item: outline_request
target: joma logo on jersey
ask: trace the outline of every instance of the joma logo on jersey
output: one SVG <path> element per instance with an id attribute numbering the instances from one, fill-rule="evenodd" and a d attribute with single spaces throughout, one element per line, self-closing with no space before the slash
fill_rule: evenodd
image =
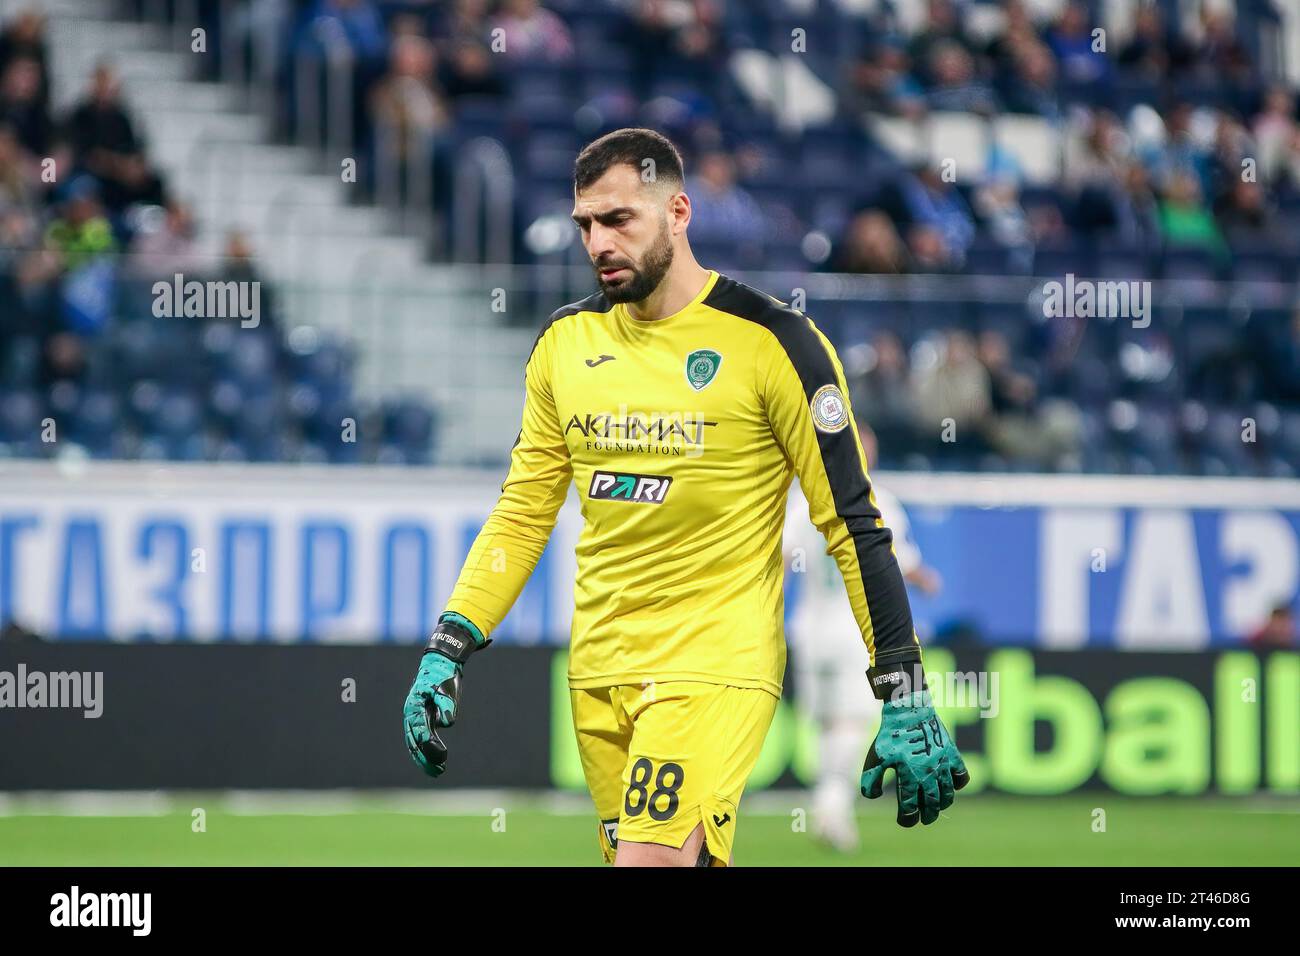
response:
<path id="1" fill-rule="evenodd" d="M 672 481 L 671 477 L 602 472 L 598 471 L 593 474 L 588 498 L 598 500 L 611 500 L 658 504 L 663 502 Z"/>

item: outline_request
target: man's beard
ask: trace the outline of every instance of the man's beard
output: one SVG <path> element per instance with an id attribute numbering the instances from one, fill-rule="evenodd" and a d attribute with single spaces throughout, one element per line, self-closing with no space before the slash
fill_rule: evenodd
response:
<path id="1" fill-rule="evenodd" d="M 655 291 L 672 265 L 674 253 L 666 223 L 655 241 L 645 254 L 638 269 L 630 263 L 604 262 L 593 266 L 601 289 L 611 303 L 641 302 Z M 600 275 L 600 270 L 621 267 L 630 271 L 630 277 L 611 283 L 606 282 Z"/>

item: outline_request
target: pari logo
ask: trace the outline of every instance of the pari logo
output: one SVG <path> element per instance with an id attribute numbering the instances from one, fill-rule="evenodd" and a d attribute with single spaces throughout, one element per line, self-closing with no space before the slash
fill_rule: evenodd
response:
<path id="1" fill-rule="evenodd" d="M 593 473 L 589 491 L 589 498 L 593 500 L 604 500 L 659 504 L 664 501 L 672 480 L 669 476 L 642 475 L 597 471 Z"/>

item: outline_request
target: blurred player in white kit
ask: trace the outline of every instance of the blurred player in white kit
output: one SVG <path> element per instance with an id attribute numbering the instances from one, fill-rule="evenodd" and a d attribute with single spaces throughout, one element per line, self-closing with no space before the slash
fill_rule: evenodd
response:
<path id="1" fill-rule="evenodd" d="M 810 521 L 807 501 L 796 483 L 789 497 L 784 542 L 788 573 L 797 573 L 797 605 L 791 620 L 789 637 L 793 650 L 796 692 L 801 710 L 815 721 L 818 735 L 817 775 L 812 810 L 812 835 L 840 852 L 852 852 L 859 842 L 855 813 L 863 755 L 879 721 L 880 703 L 869 690 L 866 674 L 870 659 L 844 588 L 843 577 L 834 559 L 826 554 L 826 540 Z M 942 581 L 935 570 L 925 565 L 912 537 L 906 513 L 897 499 L 873 480 L 872 488 L 885 525 L 892 530 L 895 555 L 906 582 L 931 596 L 939 591 Z M 870 427 L 860 420 L 857 425 L 869 471 L 875 468 L 878 444 Z"/>

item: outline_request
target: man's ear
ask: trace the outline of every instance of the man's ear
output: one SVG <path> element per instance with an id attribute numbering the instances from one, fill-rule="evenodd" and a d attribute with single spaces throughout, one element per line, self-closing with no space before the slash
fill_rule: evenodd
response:
<path id="1" fill-rule="evenodd" d="M 688 196 L 683 192 L 677 192 L 668 200 L 668 212 L 674 235 L 684 233 L 692 217 L 692 207 Z"/>

